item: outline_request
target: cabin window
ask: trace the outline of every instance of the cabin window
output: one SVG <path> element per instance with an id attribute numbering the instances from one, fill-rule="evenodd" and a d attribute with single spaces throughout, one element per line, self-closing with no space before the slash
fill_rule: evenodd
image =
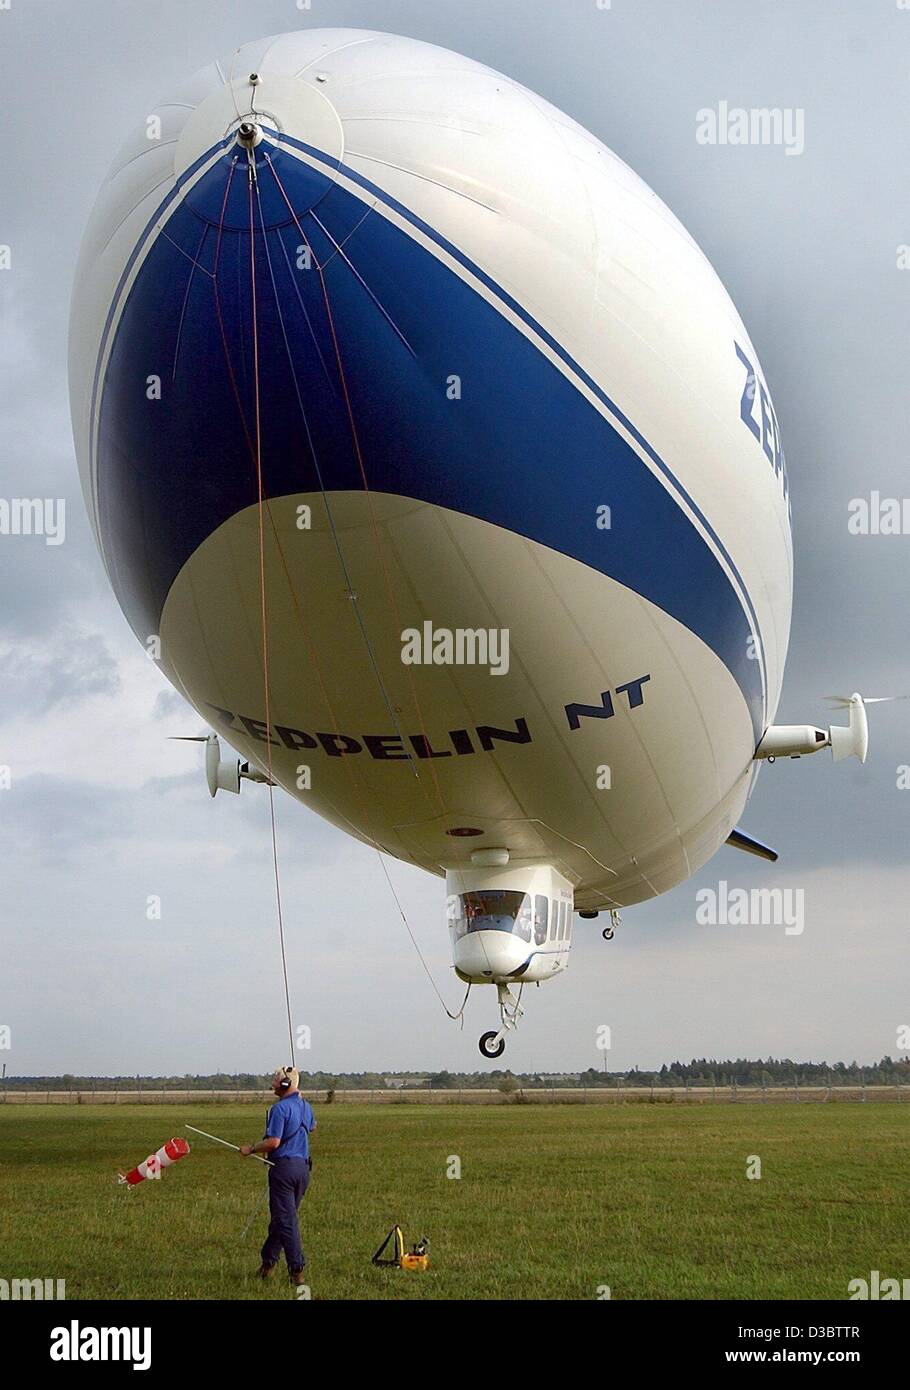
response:
<path id="1" fill-rule="evenodd" d="M 535 899 L 534 922 L 534 940 L 536 945 L 540 946 L 546 942 L 548 934 L 549 912 L 549 901 L 544 895 L 536 894 Z"/>

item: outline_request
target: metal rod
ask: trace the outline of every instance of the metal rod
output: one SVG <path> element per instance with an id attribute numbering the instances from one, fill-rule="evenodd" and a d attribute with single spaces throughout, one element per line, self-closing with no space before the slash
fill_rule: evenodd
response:
<path id="1" fill-rule="evenodd" d="M 270 1196 L 268 1189 L 258 1200 L 245 1226 L 241 1235 L 241 1240 L 245 1239 L 254 1220 L 258 1214 L 264 1201 Z"/>
<path id="2" fill-rule="evenodd" d="M 184 1127 L 194 1132 L 239 1152 L 240 1146 L 236 1145 L 186 1123 Z M 257 1159 L 270 1167 L 275 1166 L 271 1161 L 258 1154 L 249 1155 Z"/>

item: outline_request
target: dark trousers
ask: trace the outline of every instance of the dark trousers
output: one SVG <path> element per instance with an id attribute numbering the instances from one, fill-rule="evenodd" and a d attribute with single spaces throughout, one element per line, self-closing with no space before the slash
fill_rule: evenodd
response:
<path id="1" fill-rule="evenodd" d="M 267 1237 L 261 1252 L 262 1264 L 275 1264 L 283 1249 L 289 1271 L 294 1272 L 304 1267 L 305 1259 L 301 1244 L 298 1216 L 298 1209 L 309 1184 L 310 1170 L 306 1159 L 289 1157 L 276 1161 L 269 1174 L 270 1223 Z"/>

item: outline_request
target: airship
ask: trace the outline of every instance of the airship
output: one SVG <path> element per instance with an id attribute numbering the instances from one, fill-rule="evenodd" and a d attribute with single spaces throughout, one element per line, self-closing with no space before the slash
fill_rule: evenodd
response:
<path id="1" fill-rule="evenodd" d="M 790 488 L 778 417 L 757 352 L 727 292 L 698 246 L 653 191 L 596 137 L 519 83 L 459 54 L 407 38 L 360 30 L 308 29 L 250 43 L 199 71 L 136 126 L 99 193 L 81 249 L 70 320 L 70 404 L 84 496 L 107 576 L 134 633 L 205 724 L 208 789 L 238 791 L 243 779 L 271 783 L 375 850 L 442 877 L 455 972 L 463 983 L 496 986 L 500 1026 L 480 1038 L 483 1056 L 499 1056 L 522 1011 L 521 992 L 566 971 L 575 918 L 617 913 L 686 881 L 725 843 L 772 860 L 777 855 L 738 825 L 761 760 L 820 751 L 866 758 L 865 702 L 850 696 L 846 727 L 775 726 L 793 605 Z"/>

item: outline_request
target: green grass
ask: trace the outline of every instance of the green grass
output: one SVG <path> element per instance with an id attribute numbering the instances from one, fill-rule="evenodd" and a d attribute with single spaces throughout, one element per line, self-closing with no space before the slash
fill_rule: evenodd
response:
<path id="1" fill-rule="evenodd" d="M 848 1280 L 876 1269 L 893 1276 L 909 1275 L 910 1211 L 906 1202 L 906 1152 L 910 1131 L 910 1107 L 871 1104 L 834 1105 L 319 1106 L 313 1183 L 302 1208 L 302 1229 L 314 1299 L 591 1299 L 607 1283 L 614 1299 L 845 1298 Z M 199 1137 L 179 1165 L 130 1192 L 113 1179 L 190 1122 L 239 1143 L 259 1136 L 262 1113 L 251 1106 L 15 1107 L 0 1108 L 0 1277 L 66 1278 L 67 1298 L 290 1298 L 282 1268 L 265 1287 L 254 1278 L 267 1217 L 264 1204 L 244 1242 L 240 1233 L 264 1189 L 265 1169 Z M 396 1220 L 409 1242 L 426 1233 L 431 1242 L 431 1270 L 423 1274 L 373 1269 L 369 1257 Z M 746 1159 L 754 1153 L 762 1159 L 762 1179 L 746 1180 Z M 461 1180 L 445 1177 L 450 1154 L 461 1157 Z"/>

